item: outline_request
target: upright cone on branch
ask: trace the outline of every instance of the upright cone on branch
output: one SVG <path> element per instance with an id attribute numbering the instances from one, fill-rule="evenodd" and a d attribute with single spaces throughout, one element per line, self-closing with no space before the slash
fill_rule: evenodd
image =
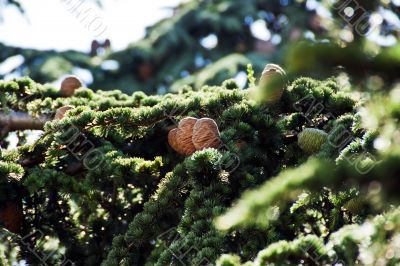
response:
<path id="1" fill-rule="evenodd" d="M 196 149 L 192 141 L 192 136 L 193 128 L 195 124 L 197 121 L 197 119 L 192 117 L 187 117 L 183 119 L 182 119 L 179 124 L 178 126 L 178 130 L 176 134 L 176 139 L 179 145 L 179 147 L 181 154 L 186 155 L 190 155 L 196 151 Z"/>
<path id="2" fill-rule="evenodd" d="M 305 128 L 298 136 L 298 144 L 300 148 L 304 151 L 309 154 L 312 154 L 318 152 L 321 148 L 322 145 L 326 142 L 328 138 L 328 134 L 325 132 L 321 130 L 313 128 Z"/>
<path id="3" fill-rule="evenodd" d="M 218 148 L 220 144 L 220 135 L 218 127 L 216 123 L 213 119 L 208 118 L 204 118 L 198 119 L 191 117 L 186 117 L 179 122 L 178 128 L 175 128 L 169 131 L 168 138 L 169 145 L 178 153 L 187 156 L 193 154 L 197 150 L 201 150 L 207 148 Z"/>
<path id="4" fill-rule="evenodd" d="M 170 130 L 168 134 L 168 142 L 171 147 L 176 151 L 179 153 L 181 153 L 180 150 L 180 148 L 176 138 L 176 135 L 178 131 L 178 128 L 173 128 L 175 129 Z"/>
<path id="5" fill-rule="evenodd" d="M 220 144 L 220 133 L 218 127 L 216 123 L 213 119 L 207 118 L 203 118 L 198 120 L 194 126 L 192 140 L 196 150 L 201 150 L 207 148 L 218 148 Z"/>
<path id="6" fill-rule="evenodd" d="M 82 87 L 82 83 L 80 79 L 78 77 L 74 76 L 68 76 L 62 81 L 61 85 L 60 92 L 63 97 L 72 97 L 75 92 L 75 90 L 81 87 Z"/>
<path id="7" fill-rule="evenodd" d="M 279 65 L 273 64 L 267 64 L 262 73 L 259 84 L 258 88 L 253 88 L 256 90 L 252 93 L 252 97 L 256 100 L 260 102 L 271 104 L 278 102 L 282 96 L 286 82 L 287 77 L 286 76 L 286 72 Z"/>
<path id="8" fill-rule="evenodd" d="M 193 128 L 198 119 L 191 117 L 186 117 L 180 121 L 177 128 L 171 130 L 168 135 L 168 141 L 170 145 L 174 150 L 180 154 L 185 155 L 190 155 L 196 151 L 196 149 L 192 142 L 192 138 Z"/>
<path id="9" fill-rule="evenodd" d="M 60 120 L 65 117 L 66 112 L 72 109 L 74 109 L 74 106 L 70 105 L 66 105 L 68 106 L 63 106 L 58 109 L 57 110 L 55 115 L 54 120 Z"/>

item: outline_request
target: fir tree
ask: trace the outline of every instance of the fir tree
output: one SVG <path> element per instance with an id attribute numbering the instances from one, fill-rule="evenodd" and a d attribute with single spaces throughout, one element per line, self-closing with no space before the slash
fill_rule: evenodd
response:
<path id="1" fill-rule="evenodd" d="M 356 108 L 359 104 L 332 79 L 320 81 L 304 77 L 293 80 L 284 88 L 281 98 L 275 103 L 251 100 L 251 89 L 241 90 L 231 79 L 220 86 L 205 86 L 198 91 L 185 86 L 179 93 L 160 96 L 148 96 L 140 92 L 127 95 L 117 91 L 92 91 L 86 88 L 78 88 L 71 97 L 62 97 L 56 88 L 40 85 L 27 78 L 0 82 L 2 108 L 1 119 L 3 140 L 13 131 L 17 130 L 20 143 L 16 150 L 2 150 L 0 164 L 2 193 L 0 218 L 7 244 L 3 247 L 2 260 L 7 262 L 23 259 L 34 265 L 42 263 L 61 264 L 70 260 L 79 265 L 180 265 L 200 265 L 204 264 L 237 265 L 248 261 L 246 265 L 285 264 L 312 264 L 333 263 L 340 260 L 350 264 L 366 263 L 365 252 L 372 255 L 370 261 L 384 261 L 393 265 L 400 260 L 396 250 L 397 212 L 388 204 L 397 202 L 397 178 L 399 155 L 396 134 L 398 126 L 398 88 L 383 99 L 388 107 L 385 112 L 377 112 L 374 101 L 366 105 L 362 113 Z M 167 135 L 177 122 L 188 116 L 200 118 L 207 117 L 215 120 L 220 131 L 221 145 L 217 148 L 199 150 L 188 156 L 179 155 L 168 144 Z M 317 128 L 328 136 L 312 155 L 295 138 L 308 128 Z M 32 124 L 41 127 L 44 133 L 33 144 L 25 143 L 25 137 Z M 371 227 L 372 242 L 357 237 L 356 231 Z M 72 106 L 61 119 L 53 120 L 55 110 L 67 105 Z M 382 150 L 375 149 L 377 141 L 393 143 Z M 22 114 L 26 120 L 8 119 Z M 389 220 L 387 227 L 379 226 Z"/>
<path id="2" fill-rule="evenodd" d="M 24 261 L 30 265 L 226 265 L 396 265 L 400 263 L 399 194 L 400 153 L 399 146 L 400 90 L 398 86 L 399 46 L 381 47 L 363 36 L 342 14 L 343 0 L 326 7 L 335 19 L 329 27 L 318 22 L 319 14 L 309 8 L 306 1 L 221 1 L 190 1 L 176 7 L 174 17 L 166 19 L 149 28 L 144 39 L 119 52 L 113 52 L 95 60 L 86 54 L 70 51 L 61 53 L 15 48 L 1 45 L 0 61 L 19 53 L 26 59 L 19 72 L 32 76 L 0 82 L 0 266 Z M 90 69 L 94 77 L 92 89 L 86 88 L 77 80 L 60 89 L 44 83 L 71 71 L 73 66 Z M 199 148 L 193 144 L 194 131 L 183 139 L 170 137 L 184 120 L 211 122 L 201 137 L 214 137 Z M 264 21 L 273 34 L 279 34 L 281 42 L 271 47 L 271 42 L 263 42 L 251 34 L 251 25 L 258 20 Z M 359 1 L 369 14 L 379 9 L 396 10 L 395 2 Z M 384 17 L 379 29 L 381 35 L 399 34 Z M 98 63 L 109 59 L 118 61 L 119 71 L 104 70 Z M 233 79 L 237 73 L 246 70 L 248 79 L 244 89 Z M 202 45 L 202 39 L 210 35 L 218 38 L 218 46 L 212 48 Z M 352 40 L 335 37 L 342 31 L 353 36 Z M 274 64 L 264 65 L 272 61 L 286 64 L 286 71 Z M 32 141 L 33 129 L 39 136 Z M 189 143 L 187 151 L 178 148 Z M 261 79 L 254 78 L 264 69 Z M 18 5 L 18 0 L 4 2 Z M 265 45 L 274 50 L 266 53 Z M 151 95 L 157 91 L 164 95 Z"/>

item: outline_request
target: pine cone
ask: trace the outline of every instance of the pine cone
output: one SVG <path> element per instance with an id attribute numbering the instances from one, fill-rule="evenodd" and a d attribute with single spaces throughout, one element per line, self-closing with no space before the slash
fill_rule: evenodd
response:
<path id="1" fill-rule="evenodd" d="M 298 136 L 298 144 L 300 148 L 304 151 L 309 154 L 312 154 L 317 152 L 320 150 L 322 145 L 327 141 L 328 135 L 327 133 L 321 130 L 313 128 L 305 128 Z"/>
<path id="2" fill-rule="evenodd" d="M 2 225 L 8 230 L 16 234 L 20 232 L 22 225 L 23 217 L 23 213 L 21 208 L 14 203 L 7 203 L 6 206 L 0 209 L 0 224 Z"/>
<path id="3" fill-rule="evenodd" d="M 256 94 L 257 100 L 262 101 L 268 103 L 275 103 L 279 101 L 282 96 L 284 88 L 286 81 L 286 74 L 284 70 L 278 65 L 274 64 L 268 64 L 263 71 L 260 80 L 258 90 Z"/>
<path id="4" fill-rule="evenodd" d="M 192 138 L 193 128 L 198 119 L 191 117 L 187 117 L 182 119 L 179 124 L 177 129 L 173 129 L 169 132 L 168 137 L 168 141 L 170 145 L 174 150 L 180 154 L 185 155 L 189 155 L 193 154 L 196 150 L 195 146 L 193 145 Z"/>
<path id="5" fill-rule="evenodd" d="M 57 109 L 54 119 L 55 120 L 61 120 L 65 115 L 65 113 L 69 110 L 74 109 L 74 106 L 68 105 L 67 106 L 59 107 L 61 108 Z"/>
<path id="6" fill-rule="evenodd" d="M 178 131 L 178 128 L 173 128 L 175 129 L 170 130 L 168 134 L 168 142 L 171 147 L 176 151 L 179 153 L 180 153 L 179 145 L 176 138 L 176 135 Z"/>
<path id="7" fill-rule="evenodd" d="M 350 213 L 357 214 L 361 214 L 363 210 L 364 201 L 363 203 L 363 201 L 359 196 L 348 201 L 342 208 L 343 209 L 349 211 Z"/>
<path id="8" fill-rule="evenodd" d="M 189 155 L 193 154 L 197 150 L 201 150 L 207 148 L 218 148 L 220 144 L 220 133 L 218 127 L 216 123 L 213 119 L 207 118 L 198 119 L 191 117 L 186 117 L 179 122 L 178 128 L 173 129 L 169 131 L 168 138 L 169 145 L 177 152 L 183 155 Z"/>
<path id="9" fill-rule="evenodd" d="M 182 119 L 179 124 L 178 126 L 178 130 L 176 134 L 176 139 L 178 143 L 181 154 L 185 155 L 189 155 L 193 154 L 196 150 L 196 149 L 192 141 L 192 137 L 193 129 L 194 126 L 197 121 L 197 119 L 192 117 L 187 117 L 183 119 Z"/>
<path id="10" fill-rule="evenodd" d="M 207 148 L 218 148 L 220 144 L 220 133 L 218 127 L 216 123 L 213 119 L 207 118 L 203 118 L 198 120 L 194 126 L 193 131 L 192 141 L 196 149 L 197 150 L 201 150 Z"/>
<path id="11" fill-rule="evenodd" d="M 82 83 L 80 79 L 78 77 L 74 76 L 69 76 L 63 80 L 61 84 L 61 87 L 60 92 L 63 97 L 72 97 L 75 92 L 75 90 L 81 87 L 82 87 Z"/>

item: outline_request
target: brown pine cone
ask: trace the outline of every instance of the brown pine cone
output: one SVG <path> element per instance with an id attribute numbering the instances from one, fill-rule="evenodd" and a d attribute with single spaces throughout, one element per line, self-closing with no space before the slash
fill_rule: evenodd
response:
<path id="1" fill-rule="evenodd" d="M 182 119 L 179 124 L 178 126 L 178 130 L 176 134 L 176 139 L 179 146 L 179 152 L 184 155 L 189 155 L 193 154 L 196 150 L 195 146 L 193 145 L 192 138 L 193 128 L 195 124 L 197 121 L 197 119 L 192 117 L 187 117 L 183 119 Z"/>
<path id="2" fill-rule="evenodd" d="M 196 122 L 194 126 L 193 131 L 192 141 L 196 149 L 197 150 L 201 150 L 207 148 L 218 148 L 220 144 L 220 133 L 218 127 L 216 123 L 213 119 L 207 118 L 201 118 Z"/>
<path id="3" fill-rule="evenodd" d="M 55 120 L 60 120 L 64 117 L 66 112 L 72 109 L 74 109 L 74 106 L 68 105 L 67 106 L 59 107 L 61 108 L 57 109 L 54 119 Z"/>
<path id="4" fill-rule="evenodd" d="M 61 85 L 60 92 L 63 97 L 72 97 L 75 92 L 75 90 L 81 87 L 82 87 L 82 83 L 80 79 L 78 77 L 74 76 L 68 76 L 62 81 Z"/>
<path id="5" fill-rule="evenodd" d="M 171 147 L 176 151 L 179 153 L 180 153 L 179 150 L 179 144 L 177 142 L 176 135 L 178 131 L 178 128 L 173 128 L 175 129 L 170 130 L 168 134 L 168 142 Z"/>

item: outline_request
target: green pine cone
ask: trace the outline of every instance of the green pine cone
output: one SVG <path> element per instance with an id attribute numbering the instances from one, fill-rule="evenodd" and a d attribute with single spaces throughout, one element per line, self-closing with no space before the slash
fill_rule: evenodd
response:
<path id="1" fill-rule="evenodd" d="M 298 136 L 298 144 L 300 148 L 304 151 L 309 154 L 312 154 L 318 152 L 323 144 L 327 141 L 328 135 L 327 133 L 321 130 L 313 128 L 305 128 Z"/>
<path id="2" fill-rule="evenodd" d="M 257 96 L 258 100 L 263 102 L 270 103 L 275 103 L 279 101 L 283 93 L 286 81 L 286 73 L 279 65 L 273 64 L 267 64 L 263 72 L 260 80 L 259 85 Z"/>

